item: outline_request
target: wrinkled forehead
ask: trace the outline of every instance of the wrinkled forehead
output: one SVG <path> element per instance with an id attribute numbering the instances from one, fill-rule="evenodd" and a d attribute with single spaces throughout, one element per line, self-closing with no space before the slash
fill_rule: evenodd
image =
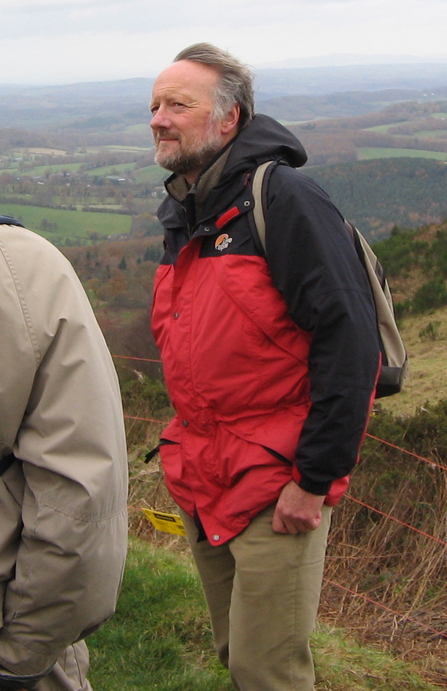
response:
<path id="1" fill-rule="evenodd" d="M 158 77 L 155 82 L 152 93 L 152 101 L 167 93 L 178 93 L 184 96 L 190 96 L 194 98 L 212 98 L 213 92 L 219 77 L 217 70 L 209 66 L 187 60 L 184 60 L 174 63 L 167 67 Z"/>

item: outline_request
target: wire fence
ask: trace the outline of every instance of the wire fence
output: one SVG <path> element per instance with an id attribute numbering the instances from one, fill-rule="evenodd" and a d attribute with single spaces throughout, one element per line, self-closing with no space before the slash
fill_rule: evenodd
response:
<path id="1" fill-rule="evenodd" d="M 325 582 L 353 598 L 356 598 L 396 617 L 403 623 L 409 622 L 441 639 L 447 640 L 447 633 L 424 623 L 406 613 L 399 612 L 379 601 L 369 597 L 365 594 L 336 582 L 328 578 L 324 578 Z M 397 517 L 358 499 L 347 492 L 344 497 L 349 501 L 360 505 L 390 521 L 397 523 L 406 529 L 419 534 L 428 540 L 433 541 L 447 548 L 447 541 L 443 540 L 401 520 Z M 432 460 L 374 435 L 367 433 L 367 437 L 428 465 L 433 468 L 438 468 L 447 473 L 447 468 Z M 126 419 L 166 425 L 166 421 L 150 418 L 134 416 L 125 414 Z M 160 360 L 141 358 L 133 358 L 129 356 L 119 356 L 112 356 L 119 359 L 128 359 L 160 363 Z"/>

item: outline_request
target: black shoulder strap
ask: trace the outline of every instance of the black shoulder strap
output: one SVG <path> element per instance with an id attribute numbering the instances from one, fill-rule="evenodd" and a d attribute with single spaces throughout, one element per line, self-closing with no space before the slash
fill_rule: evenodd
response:
<path id="1" fill-rule="evenodd" d="M 0 215 L 0 224 L 5 225 L 12 225 L 22 227 L 24 227 L 23 224 L 16 220 L 11 216 L 4 215 Z"/>

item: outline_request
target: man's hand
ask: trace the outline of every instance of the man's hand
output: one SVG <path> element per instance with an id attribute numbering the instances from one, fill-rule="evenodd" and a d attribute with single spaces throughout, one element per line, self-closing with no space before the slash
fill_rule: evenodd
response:
<path id="1" fill-rule="evenodd" d="M 272 527 L 275 532 L 292 534 L 305 533 L 316 529 L 320 525 L 321 519 L 321 508 L 324 502 L 325 497 L 309 493 L 300 488 L 296 482 L 292 480 L 283 488 L 277 503 L 273 518 Z"/>

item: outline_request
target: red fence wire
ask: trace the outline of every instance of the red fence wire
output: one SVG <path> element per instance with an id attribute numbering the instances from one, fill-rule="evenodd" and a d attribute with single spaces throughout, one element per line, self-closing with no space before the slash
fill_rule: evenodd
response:
<path id="1" fill-rule="evenodd" d="M 426 463 L 433 467 L 439 468 L 443 470 L 447 470 L 447 468 L 435 462 L 424 457 L 407 450 L 394 444 L 384 440 L 371 434 L 367 433 L 366 437 L 367 436 L 370 438 L 385 444 L 393 448 L 413 457 Z"/>
<path id="2" fill-rule="evenodd" d="M 345 586 L 343 586 L 327 578 L 322 579 L 331 585 L 336 587 L 348 593 L 353 596 L 361 599 L 364 601 L 374 605 L 379 608 L 387 612 L 399 617 L 401 622 L 411 622 L 443 639 L 447 639 L 447 634 L 421 622 L 407 614 L 403 614 L 377 601 L 370 598 L 364 594 L 351 589 Z"/>
<path id="3" fill-rule="evenodd" d="M 392 521 L 393 521 L 413 531 L 422 535 L 427 538 L 435 541 L 442 545 L 447 546 L 447 542 L 436 537 L 404 522 L 391 515 L 384 512 L 361 501 L 346 493 L 344 496 L 348 499 L 373 511 Z"/>
<path id="4" fill-rule="evenodd" d="M 331 585 L 348 593 L 352 596 L 363 600 L 387 612 L 399 617 L 402 622 L 411 622 L 443 639 L 447 639 L 447 634 L 422 623 L 406 614 L 400 613 L 375 600 L 372 599 L 363 594 L 341 585 L 324 577 L 324 581 Z M 349 500 L 359 504 L 381 515 L 387 519 L 395 522 L 410 530 L 418 533 L 427 538 L 435 541 L 444 546 L 447 546 L 447 542 L 414 527 L 400 520 L 395 517 L 365 503 L 346 493 L 345 497 Z M 367 433 L 366 436 L 390 447 L 395 449 L 431 466 L 447 471 L 447 467 L 441 465 L 433 461 L 378 437 Z M 124 418 L 141 421 L 165 425 L 167 421 L 125 415 Z M 161 360 L 112 355 L 113 357 L 125 359 L 131 359 L 150 362 L 156 362 L 161 364 Z"/>

